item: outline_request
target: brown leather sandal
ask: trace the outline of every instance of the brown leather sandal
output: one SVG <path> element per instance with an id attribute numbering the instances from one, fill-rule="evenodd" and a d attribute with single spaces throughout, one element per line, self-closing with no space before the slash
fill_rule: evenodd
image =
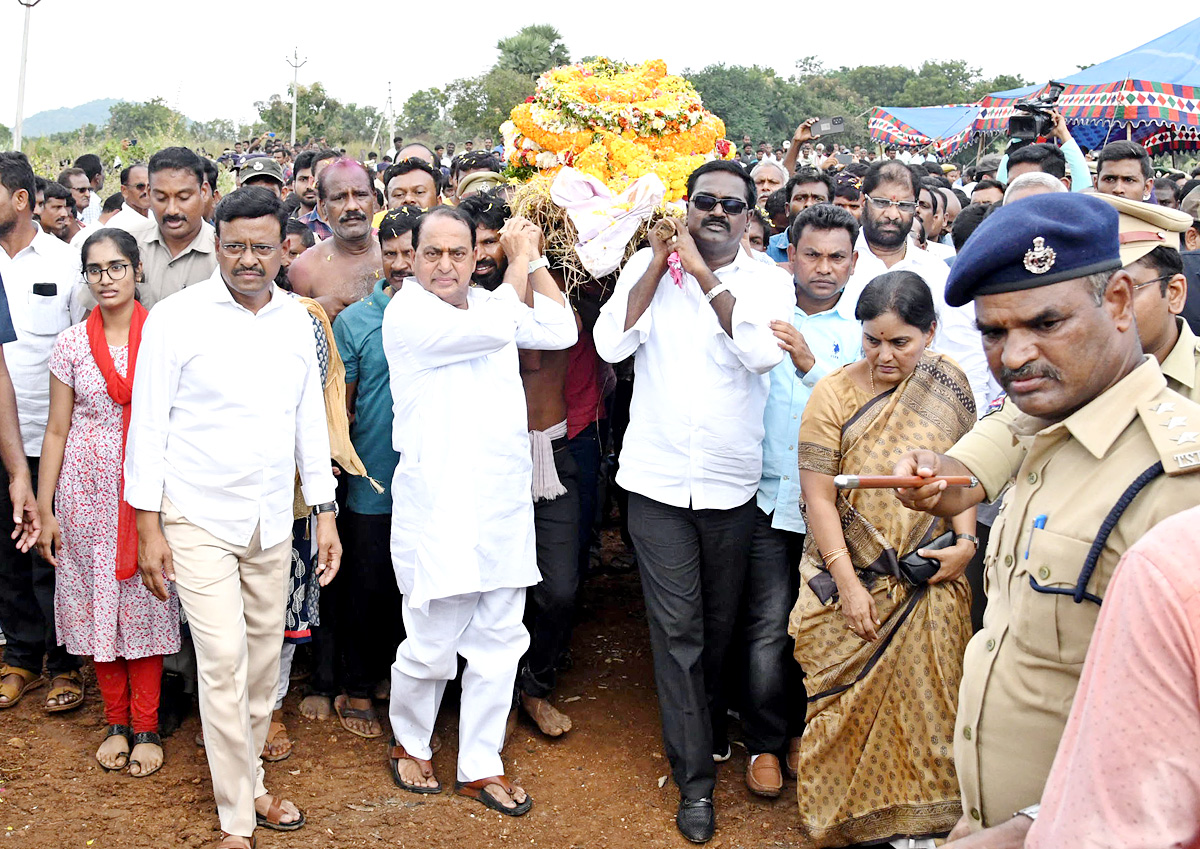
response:
<path id="1" fill-rule="evenodd" d="M 48 713 L 61 712 L 78 709 L 84 703 L 85 685 L 82 676 L 78 670 L 58 673 L 53 676 L 51 683 L 58 682 L 65 682 L 53 687 L 47 694 L 47 703 L 43 709 Z M 50 701 L 65 695 L 73 695 L 74 699 L 64 704 L 50 704 Z"/>
<path id="2" fill-rule="evenodd" d="M 303 827 L 306 823 L 305 814 L 297 809 L 299 814 L 298 819 L 292 822 L 283 822 L 282 818 L 285 813 L 281 803 L 281 797 L 270 794 L 271 802 L 266 815 L 255 812 L 257 826 L 279 831 L 293 831 Z"/>
<path id="3" fill-rule="evenodd" d="M 533 801 L 527 792 L 525 800 L 519 803 L 514 802 L 514 807 L 508 807 L 486 790 L 489 785 L 499 785 L 511 798 L 515 789 L 505 775 L 499 775 L 464 783 L 456 781 L 455 786 L 455 792 L 460 795 L 474 799 L 489 808 L 505 815 L 515 817 L 524 815 L 531 809 Z"/>
<path id="4" fill-rule="evenodd" d="M 271 720 L 269 727 L 267 739 L 260 757 L 265 762 L 280 762 L 291 756 L 293 749 L 293 743 L 288 736 L 285 723 Z M 268 748 L 275 745 L 277 739 L 281 734 L 287 741 L 287 749 L 281 754 L 268 755 Z"/>
<path id="5" fill-rule="evenodd" d="M 18 686 L 11 683 L 0 683 L 0 695 L 4 696 L 6 701 L 0 704 L 0 709 L 7 709 L 15 706 L 29 690 L 42 686 L 45 682 L 41 675 L 28 669 L 13 666 L 4 665 L 0 667 L 0 682 L 6 677 L 16 675 L 22 680 Z"/>
<path id="6" fill-rule="evenodd" d="M 440 783 L 432 787 L 428 787 L 411 784 L 402 779 L 398 763 L 402 760 L 411 760 L 420 767 L 422 775 L 427 778 L 434 777 L 433 769 L 431 760 L 420 759 L 410 755 L 402 745 L 394 741 L 388 752 L 390 768 L 394 783 L 400 788 L 412 793 L 432 795 L 440 793 L 442 789 Z"/>

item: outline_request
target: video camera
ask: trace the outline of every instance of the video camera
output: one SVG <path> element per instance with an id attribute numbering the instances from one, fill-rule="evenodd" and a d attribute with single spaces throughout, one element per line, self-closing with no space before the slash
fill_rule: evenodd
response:
<path id="1" fill-rule="evenodd" d="M 1019 138 L 1025 141 L 1030 141 L 1051 135 L 1054 126 L 1050 111 L 1054 106 L 1065 87 L 1062 83 L 1050 81 L 1048 91 L 1038 97 L 1016 102 L 1013 108 L 1026 114 L 1015 114 L 1009 118 L 1008 132 L 1009 138 Z"/>

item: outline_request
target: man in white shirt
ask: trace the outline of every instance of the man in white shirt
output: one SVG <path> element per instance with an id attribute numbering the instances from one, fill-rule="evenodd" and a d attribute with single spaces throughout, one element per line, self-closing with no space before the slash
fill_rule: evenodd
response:
<path id="1" fill-rule="evenodd" d="M 98 155 L 89 153 L 82 155 L 75 160 L 73 168 L 82 169 L 88 181 L 89 201 L 80 213 L 79 219 L 85 227 L 96 224 L 101 213 L 102 205 L 102 199 L 99 193 L 104 187 L 104 173 L 102 163 Z"/>
<path id="2" fill-rule="evenodd" d="M 629 527 L 640 566 L 652 642 L 665 748 L 682 796 L 676 825 L 693 842 L 707 842 L 715 828 L 712 797 L 715 782 L 714 756 L 727 758 L 728 742 L 714 739 L 710 712 L 744 583 L 748 551 L 756 516 L 755 498 L 761 472 L 764 409 L 768 393 L 767 374 L 784 356 L 769 321 L 790 319 L 795 297 L 789 276 L 780 268 L 754 260 L 739 244 L 757 191 L 739 164 L 719 160 L 702 165 L 689 176 L 687 226 L 673 218 L 651 232 L 651 246 L 631 257 L 596 325 L 593 338 L 599 355 L 614 364 L 636 353 L 634 390 L 617 481 L 629 494 Z"/>
<path id="3" fill-rule="evenodd" d="M 255 824 L 288 832 L 305 824 L 296 806 L 266 792 L 260 754 L 266 741 L 278 678 L 291 557 L 293 483 L 298 469 L 305 501 L 316 508 L 319 583 L 327 584 L 337 572 L 341 551 L 335 524 L 335 490 L 320 374 L 308 311 L 273 284 L 280 265 L 286 215 L 277 197 L 254 186 L 229 194 L 218 207 L 219 267 L 211 278 L 188 288 L 155 309 L 145 324 L 136 368 L 125 470 L 125 499 L 138 510 L 139 565 L 144 583 L 160 598 L 168 597 L 164 581 L 174 581 L 195 645 L 206 750 L 224 839 L 220 849 L 252 847 Z"/>
<path id="4" fill-rule="evenodd" d="M 872 165 L 863 179 L 864 207 L 862 217 L 862 229 L 857 246 L 858 262 L 843 296 L 855 305 L 863 290 L 872 279 L 888 271 L 908 270 L 918 273 L 930 288 L 938 314 L 938 325 L 932 348 L 950 356 L 964 371 L 971 385 L 979 416 L 987 412 L 989 401 L 999 394 L 999 389 L 992 379 L 983 352 L 982 341 L 976 328 L 973 304 L 954 309 L 945 303 L 945 285 L 949 275 L 949 266 L 941 259 L 912 245 L 908 238 L 918 207 L 920 174 L 904 163 L 893 160 L 883 160 Z"/>
<path id="5" fill-rule="evenodd" d="M 511 817 L 527 813 L 533 800 L 505 776 L 500 755 L 519 662 L 530 642 L 522 621 L 526 588 L 540 581 L 535 551 L 531 453 L 517 349 L 564 350 L 577 341 L 575 317 L 541 260 L 530 261 L 527 250 L 513 252 L 504 280 L 494 292 L 470 285 L 475 265 L 475 232 L 470 218 L 462 210 L 438 205 L 424 215 L 413 229 L 413 272 L 385 308 L 382 331 L 394 405 L 393 445 L 401 457 L 394 473 L 391 550 L 398 585 L 404 596 L 402 615 L 406 633 L 392 668 L 390 719 L 394 737 L 390 753 L 393 781 L 413 793 L 437 793 L 441 788 L 432 771 L 430 741 L 445 683 L 456 676 L 458 655 L 466 659 L 460 714 L 456 791 Z M 479 416 L 488 418 L 487 439 L 478 437 Z M 532 309 L 523 302 L 529 285 L 533 287 Z"/>
<path id="6" fill-rule="evenodd" d="M 19 421 L 21 450 L 35 481 L 49 409 L 49 357 L 58 333 L 70 325 L 70 296 L 80 271 L 78 254 L 56 237 L 37 228 L 32 213 L 36 182 L 29 161 L 22 153 L 0 153 L 0 277 L 16 339 L 3 344 L 3 358 L 14 392 Z M 54 624 L 54 568 L 27 548 L 23 551 L 6 539 L 0 539 L 0 612 L 8 642 L 0 678 L 0 709 L 15 704 L 28 681 L 40 679 L 44 659 L 51 683 L 45 706 L 51 711 L 75 708 L 82 704 L 82 682 L 78 676 L 79 660 L 56 643 Z M 0 516 L 11 510 L 6 497 L 0 493 Z"/>

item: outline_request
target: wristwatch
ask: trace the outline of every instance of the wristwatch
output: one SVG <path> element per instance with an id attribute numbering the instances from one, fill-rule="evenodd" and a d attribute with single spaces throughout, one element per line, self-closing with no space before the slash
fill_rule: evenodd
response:
<path id="1" fill-rule="evenodd" d="M 965 539 L 973 543 L 976 549 L 978 549 L 980 545 L 980 541 L 977 536 L 969 534 L 955 534 L 955 542 Z"/>
<path id="2" fill-rule="evenodd" d="M 324 513 L 333 513 L 336 518 L 339 514 L 339 508 L 336 500 L 324 503 L 313 506 L 313 513 L 317 515 Z"/>
<path id="3" fill-rule="evenodd" d="M 1036 821 L 1038 815 L 1040 810 L 1040 803 L 1036 803 L 1018 811 L 1014 814 L 1014 818 L 1018 816 L 1026 816 L 1031 820 Z"/>
<path id="4" fill-rule="evenodd" d="M 715 286 L 704 295 L 706 302 L 710 303 L 719 295 L 724 292 L 728 291 L 728 285 L 722 282 Z"/>
<path id="5" fill-rule="evenodd" d="M 533 274 L 536 270 L 549 267 L 549 259 L 543 255 L 529 262 L 527 272 L 529 275 Z"/>

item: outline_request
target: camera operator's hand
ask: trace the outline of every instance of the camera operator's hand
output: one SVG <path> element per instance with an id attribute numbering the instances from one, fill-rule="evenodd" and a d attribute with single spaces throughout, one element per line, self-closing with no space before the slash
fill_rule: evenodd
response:
<path id="1" fill-rule="evenodd" d="M 1071 136 L 1064 118 L 1057 110 L 1050 110 L 1049 113 L 1053 122 L 1053 136 L 1057 138 L 1062 142 L 1065 143 L 1071 140 Z"/>

